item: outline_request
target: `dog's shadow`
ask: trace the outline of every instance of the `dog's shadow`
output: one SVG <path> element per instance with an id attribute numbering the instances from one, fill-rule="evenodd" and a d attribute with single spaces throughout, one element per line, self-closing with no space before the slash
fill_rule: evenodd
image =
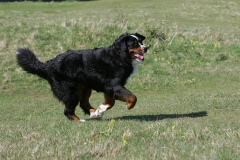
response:
<path id="1" fill-rule="evenodd" d="M 189 117 L 190 118 L 197 118 L 207 116 L 207 111 L 201 111 L 199 112 L 195 112 L 184 114 L 167 114 L 151 115 L 139 115 L 129 116 L 125 116 L 113 118 L 108 118 L 107 120 L 113 119 L 118 120 L 131 120 L 148 121 L 154 121 L 166 119 L 183 118 Z"/>

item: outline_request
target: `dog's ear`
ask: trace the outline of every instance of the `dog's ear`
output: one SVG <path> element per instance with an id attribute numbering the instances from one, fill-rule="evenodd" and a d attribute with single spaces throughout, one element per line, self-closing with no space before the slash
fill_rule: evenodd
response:
<path id="1" fill-rule="evenodd" d="M 145 36 L 141 35 L 137 33 L 133 34 L 138 37 L 141 41 L 145 40 Z"/>
<path id="2" fill-rule="evenodd" d="M 127 46 L 126 41 L 129 36 L 129 34 L 122 34 L 119 38 L 115 40 L 114 45 L 117 49 L 119 49 L 124 52 L 127 50 Z"/>

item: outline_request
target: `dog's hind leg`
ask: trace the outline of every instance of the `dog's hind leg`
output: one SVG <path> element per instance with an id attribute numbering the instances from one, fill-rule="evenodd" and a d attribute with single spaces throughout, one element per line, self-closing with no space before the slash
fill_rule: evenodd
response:
<path id="1" fill-rule="evenodd" d="M 78 95 L 74 89 L 71 90 L 70 87 L 68 87 L 64 85 L 57 85 L 56 83 L 53 85 L 51 85 L 53 93 L 59 100 L 65 104 L 64 115 L 70 120 L 79 121 L 84 122 L 85 120 L 78 118 L 75 114 L 75 109 L 79 102 L 79 99 Z"/>
<path id="2" fill-rule="evenodd" d="M 64 115 L 70 120 L 85 122 L 85 120 L 79 118 L 75 115 L 75 111 L 77 104 L 78 106 L 79 100 L 78 95 L 76 93 L 68 94 L 66 92 L 66 97 L 63 98 L 65 98 L 64 101 L 65 107 L 64 111 Z"/>
<path id="3" fill-rule="evenodd" d="M 96 109 L 91 106 L 89 102 L 89 99 L 91 95 L 92 91 L 91 89 L 87 88 L 82 85 L 79 85 L 78 90 L 78 94 L 80 102 L 80 106 L 84 112 L 86 114 L 90 115 L 91 113 L 96 111 Z"/>

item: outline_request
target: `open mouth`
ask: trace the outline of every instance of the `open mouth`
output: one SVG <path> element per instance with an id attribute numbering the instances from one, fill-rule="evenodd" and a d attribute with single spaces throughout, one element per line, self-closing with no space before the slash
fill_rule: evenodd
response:
<path id="1" fill-rule="evenodd" d="M 144 61 L 144 55 L 141 53 L 134 53 L 134 59 L 140 62 Z"/>

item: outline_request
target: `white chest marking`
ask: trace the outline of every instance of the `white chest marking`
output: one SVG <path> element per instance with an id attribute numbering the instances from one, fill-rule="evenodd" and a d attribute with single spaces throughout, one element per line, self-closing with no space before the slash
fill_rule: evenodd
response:
<path id="1" fill-rule="evenodd" d="M 129 81 L 133 75 L 137 72 L 138 68 L 138 66 L 139 62 L 135 60 L 133 60 L 132 63 L 133 71 L 130 75 L 127 80 L 128 83 Z"/>

